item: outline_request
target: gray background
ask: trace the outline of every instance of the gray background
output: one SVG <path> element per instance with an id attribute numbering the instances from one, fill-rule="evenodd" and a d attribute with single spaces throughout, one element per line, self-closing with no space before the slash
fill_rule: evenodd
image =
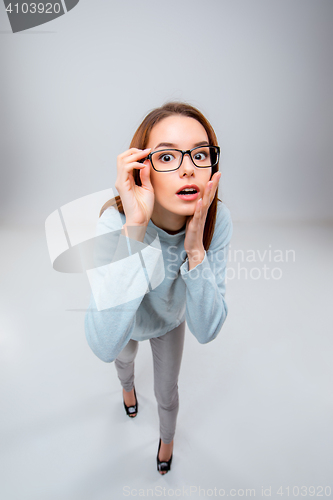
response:
<path id="1" fill-rule="evenodd" d="M 12 35 L 3 7 L 1 10 L 1 173 L 1 215 L 4 221 L 19 221 L 40 224 L 58 207 L 84 195 L 114 186 L 116 174 L 116 156 L 127 148 L 135 129 L 148 111 L 170 99 L 183 99 L 200 108 L 208 117 L 216 130 L 222 150 L 220 193 L 236 220 L 326 220 L 332 218 L 333 88 L 333 2 L 329 0 L 265 0 L 239 1 L 157 0 L 97 1 L 81 0 L 73 10 L 56 20 L 31 30 Z"/>
<path id="2" fill-rule="evenodd" d="M 255 488 L 257 498 L 263 498 L 261 488 L 271 488 L 271 499 L 291 498 L 310 498 L 332 494 L 333 437 L 332 432 L 332 283 L 333 279 L 332 184 L 332 90 L 333 2 L 329 0 L 238 0 L 220 1 L 82 0 L 72 11 L 45 25 L 13 35 L 4 11 L 0 4 L 1 97 L 0 122 L 1 159 L 0 294 L 0 498 L 6 500 L 107 500 L 124 497 L 124 486 L 138 488 L 224 488 L 229 498 L 234 488 L 239 499 L 246 488 Z M 220 195 L 231 211 L 234 227 L 228 271 L 243 272 L 227 282 L 228 318 L 215 341 L 201 346 L 187 328 L 179 384 L 180 404 L 172 469 L 164 478 L 157 473 L 158 420 L 153 388 L 151 352 L 148 341 L 140 343 L 135 376 L 140 413 L 132 422 L 124 413 L 120 386 L 113 364 L 102 363 L 90 350 L 85 339 L 83 323 L 91 292 L 86 275 L 58 273 L 52 269 L 45 240 L 44 221 L 54 210 L 81 197 L 114 186 L 116 175 L 116 156 L 127 148 L 134 132 L 147 111 L 171 99 L 186 100 L 203 110 L 216 130 L 222 150 Z M 276 262 L 267 258 L 268 252 L 294 250 L 296 260 Z M 256 252 L 256 261 L 246 262 L 234 257 L 238 250 Z M 272 279 L 270 271 L 278 266 L 282 279 Z M 267 280 L 262 275 L 263 264 L 269 268 Z M 187 498 L 204 498 L 197 492 Z M 247 279 L 246 270 L 256 272 Z"/>

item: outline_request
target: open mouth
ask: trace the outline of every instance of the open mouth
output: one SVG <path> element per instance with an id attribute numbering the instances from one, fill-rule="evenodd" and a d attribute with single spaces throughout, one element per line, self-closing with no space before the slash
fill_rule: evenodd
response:
<path id="1" fill-rule="evenodd" d="M 194 188 L 185 188 L 185 189 L 178 192 L 177 194 L 186 195 L 192 195 L 197 193 L 197 190 Z"/>
<path id="2" fill-rule="evenodd" d="M 188 186 L 184 187 L 175 194 L 181 199 L 191 201 L 197 198 L 199 194 L 199 189 L 198 187 L 194 185 L 195 186 Z"/>

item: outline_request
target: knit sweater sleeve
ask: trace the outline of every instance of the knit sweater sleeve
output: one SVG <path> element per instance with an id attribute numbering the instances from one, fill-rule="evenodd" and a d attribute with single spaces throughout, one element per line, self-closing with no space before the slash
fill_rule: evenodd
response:
<path id="1" fill-rule="evenodd" d="M 225 280 L 227 260 L 230 240 L 232 235 L 233 228 L 230 211 L 223 203 L 219 203 L 214 233 L 210 247 L 205 253 L 203 261 L 194 268 L 189 271 L 189 267 L 188 258 L 182 265 L 180 269 L 182 277 L 186 285 L 186 321 L 190 330 L 200 343 L 204 344 L 209 342 L 216 338 L 224 323 L 228 312 L 228 308 L 225 299 L 225 295 L 226 289 Z"/>
<path id="2" fill-rule="evenodd" d="M 87 272 L 88 277 L 92 291 L 90 302 L 85 318 L 85 331 L 87 342 L 92 350 L 103 362 L 113 362 L 130 339 L 136 324 L 136 313 L 145 295 L 149 290 L 149 284 L 153 274 L 155 283 L 160 273 L 162 253 L 158 248 L 126 237 L 121 234 L 121 229 L 124 222 L 117 211 L 113 208 L 109 208 L 102 214 L 97 226 L 96 242 L 94 255 L 95 261 L 95 267 Z M 160 279 L 164 278 L 163 274 Z"/>

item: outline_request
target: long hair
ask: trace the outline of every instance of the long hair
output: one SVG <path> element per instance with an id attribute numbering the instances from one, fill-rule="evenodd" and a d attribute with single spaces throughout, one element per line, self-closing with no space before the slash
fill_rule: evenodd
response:
<path id="1" fill-rule="evenodd" d="M 186 103 L 178 102 L 168 102 L 162 106 L 151 111 L 144 119 L 136 131 L 130 144 L 130 148 L 145 149 L 148 142 L 150 133 L 154 126 L 163 119 L 173 115 L 180 115 L 193 118 L 199 122 L 204 128 L 208 136 L 209 144 L 213 146 L 218 146 L 216 135 L 211 125 L 201 112 L 194 107 Z M 217 208 L 217 190 L 208 211 L 205 224 L 203 239 L 203 244 L 206 251 L 208 250 L 212 239 L 215 227 Z M 118 211 L 124 214 L 122 203 L 119 195 L 104 204 L 100 212 L 100 217 L 105 209 L 111 206 L 117 207 Z M 134 180 L 136 185 L 141 186 L 140 169 L 134 169 L 133 174 Z M 219 170 L 219 163 L 212 168 L 212 175 Z"/>

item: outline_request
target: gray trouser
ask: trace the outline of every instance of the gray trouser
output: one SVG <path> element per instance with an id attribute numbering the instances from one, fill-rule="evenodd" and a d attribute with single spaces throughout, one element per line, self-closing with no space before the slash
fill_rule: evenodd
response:
<path id="1" fill-rule="evenodd" d="M 154 391 L 158 406 L 158 411 L 160 423 L 160 436 L 163 442 L 167 444 L 173 440 L 176 427 L 176 423 L 179 405 L 178 388 L 178 378 L 181 362 L 184 342 L 185 326 L 185 321 L 178 326 L 160 337 L 149 339 L 151 346 L 153 357 L 154 379 Z M 138 341 L 131 339 L 115 360 L 115 364 L 122 387 L 128 392 L 132 390 L 134 383 L 134 360 L 138 350 Z"/>

